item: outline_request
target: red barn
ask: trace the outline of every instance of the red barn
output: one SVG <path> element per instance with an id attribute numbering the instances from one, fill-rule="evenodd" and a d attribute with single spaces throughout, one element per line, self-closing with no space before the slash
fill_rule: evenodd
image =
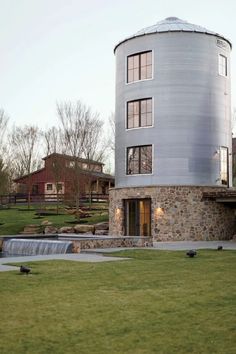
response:
<path id="1" fill-rule="evenodd" d="M 107 194 L 110 187 L 114 186 L 114 176 L 102 172 L 104 164 L 96 161 L 83 159 L 81 158 L 76 159 L 68 155 L 53 153 L 43 158 L 44 162 L 44 167 L 31 173 L 30 175 L 25 175 L 14 180 L 17 185 L 17 192 L 26 193 L 30 189 L 31 194 L 36 195 L 42 194 L 47 195 L 57 194 L 57 193 L 70 196 L 75 194 L 75 190 L 76 176 L 78 176 L 81 194 L 92 192 L 96 193 Z M 79 167 L 79 172 L 77 175 L 75 167 L 76 161 Z"/>

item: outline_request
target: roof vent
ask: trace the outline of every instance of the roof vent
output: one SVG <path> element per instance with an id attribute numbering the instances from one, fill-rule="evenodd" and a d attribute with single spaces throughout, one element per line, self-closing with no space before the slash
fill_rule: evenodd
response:
<path id="1" fill-rule="evenodd" d="M 180 19 L 176 17 L 168 17 L 164 20 L 173 21 L 177 21 Z"/>

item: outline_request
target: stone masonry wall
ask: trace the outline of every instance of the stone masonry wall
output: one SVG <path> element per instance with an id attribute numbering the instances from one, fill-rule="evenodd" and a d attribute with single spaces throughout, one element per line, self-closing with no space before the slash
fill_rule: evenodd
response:
<path id="1" fill-rule="evenodd" d="M 236 232 L 235 214 L 235 210 L 221 203 L 218 203 L 213 200 L 206 200 L 202 199 L 203 192 L 212 192 L 224 190 L 224 188 L 216 187 L 174 186 L 159 186 L 155 187 L 143 187 L 119 188 L 110 190 L 110 212 L 109 210 L 110 235 L 119 236 L 124 236 L 124 199 L 151 198 L 151 230 L 153 241 L 203 240 L 214 240 L 231 239 Z"/>

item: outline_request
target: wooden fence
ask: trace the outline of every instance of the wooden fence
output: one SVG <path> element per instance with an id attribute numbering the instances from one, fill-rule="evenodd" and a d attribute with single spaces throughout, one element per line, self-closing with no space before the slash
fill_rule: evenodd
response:
<path id="1" fill-rule="evenodd" d="M 41 203 L 58 203 L 56 202 L 63 203 L 67 203 L 65 202 L 71 203 L 74 201 L 72 198 L 67 195 L 61 194 L 31 194 L 30 197 L 30 203 L 40 204 Z M 28 194 L 10 194 L 8 195 L 0 195 L 0 205 L 13 204 L 24 204 L 28 203 L 28 198 L 29 198 Z M 90 194 L 86 193 L 88 194 L 82 194 L 80 197 L 80 202 L 83 203 L 90 201 L 94 203 L 95 202 L 104 202 L 109 200 L 109 195 L 107 194 L 100 194 L 94 193 Z"/>

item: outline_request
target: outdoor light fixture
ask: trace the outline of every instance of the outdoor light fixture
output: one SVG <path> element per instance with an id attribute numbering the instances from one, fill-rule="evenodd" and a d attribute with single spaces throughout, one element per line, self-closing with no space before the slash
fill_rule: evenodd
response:
<path id="1" fill-rule="evenodd" d="M 164 211 L 162 207 L 161 209 L 160 203 L 157 203 L 157 207 L 155 209 L 155 214 L 156 218 L 159 218 L 163 216 L 164 215 Z"/>
<path id="2" fill-rule="evenodd" d="M 115 219 L 116 221 L 119 220 L 121 213 L 121 209 L 117 207 L 115 210 Z"/>

